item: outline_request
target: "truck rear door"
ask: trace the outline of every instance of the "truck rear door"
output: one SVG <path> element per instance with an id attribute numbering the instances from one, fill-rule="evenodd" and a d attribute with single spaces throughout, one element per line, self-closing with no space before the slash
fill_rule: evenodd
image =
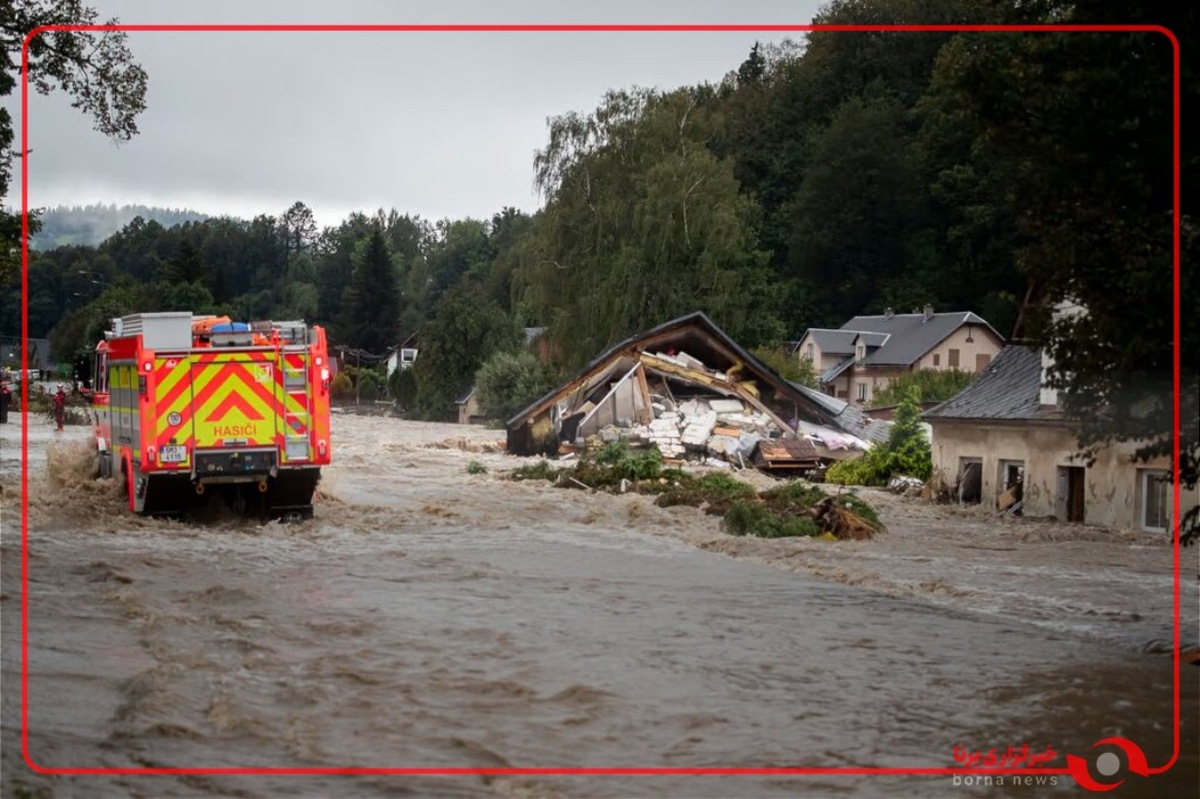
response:
<path id="1" fill-rule="evenodd" d="M 196 449 L 277 447 L 277 420 L 280 415 L 275 389 L 276 377 L 273 350 L 213 351 L 193 355 L 191 367 L 193 435 Z"/>

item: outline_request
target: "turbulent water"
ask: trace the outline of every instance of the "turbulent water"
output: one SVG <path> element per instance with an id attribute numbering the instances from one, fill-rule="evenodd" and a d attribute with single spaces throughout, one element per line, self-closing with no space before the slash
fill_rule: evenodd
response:
<path id="1" fill-rule="evenodd" d="M 0 429 L 3 490 L 3 754 L 5 796 L 408 796 L 949 796 L 1075 792 L 1065 776 L 1054 787 L 958 786 L 949 778 L 864 775 L 767 776 L 36 775 L 21 762 L 20 605 L 29 601 L 29 753 L 40 766 L 60 768 L 624 768 L 953 767 L 953 749 L 1022 746 L 1083 754 L 1100 738 L 1119 734 L 1140 744 L 1155 767 L 1172 751 L 1171 550 L 1159 537 L 989 516 L 872 493 L 890 530 L 872 541 L 750 540 L 725 536 L 715 519 L 690 508 L 658 509 L 645 497 L 603 495 L 505 480 L 502 473 L 527 461 L 488 451 L 497 431 L 338 415 L 334 426 L 335 466 L 327 471 L 314 520 L 293 526 L 247 522 L 217 513 L 198 523 L 131 518 L 115 483 L 87 479 L 84 429 L 58 434 L 31 419 L 28 596 L 21 594 L 18 415 Z M 1195 795 L 1198 778 L 1196 668 L 1184 666 L 1181 763 L 1161 778 L 1132 778 L 1115 795 Z M 1194 640 L 1197 620 L 1195 552 L 1184 552 L 1184 635 Z M 487 466 L 487 474 L 467 475 L 471 460 Z"/>

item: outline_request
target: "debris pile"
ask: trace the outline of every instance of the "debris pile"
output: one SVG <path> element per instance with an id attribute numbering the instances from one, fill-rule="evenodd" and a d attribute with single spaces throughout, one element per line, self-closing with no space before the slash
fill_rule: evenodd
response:
<path id="1" fill-rule="evenodd" d="M 786 380 L 741 348 L 703 314 L 695 313 L 671 321 L 617 344 L 586 366 L 580 372 L 509 420 L 507 427 L 508 452 L 519 455 L 585 453 L 589 447 L 618 442 L 656 447 L 670 465 L 701 465 L 729 469 L 757 468 L 812 476 L 832 461 L 858 458 L 872 444 L 845 431 L 836 399 L 813 395 Z"/>
<path id="2" fill-rule="evenodd" d="M 867 449 L 866 442 L 828 428 L 808 424 L 812 434 L 796 434 L 796 421 L 786 422 L 762 403 L 753 384 L 734 381 L 728 374 L 707 368 L 700 360 L 684 352 L 674 353 L 644 353 L 639 363 L 598 402 L 588 401 L 574 440 L 566 443 L 561 452 L 576 451 L 596 439 L 603 443 L 626 441 L 655 446 L 669 462 L 686 462 L 722 468 L 746 468 L 750 466 L 776 470 L 816 471 L 823 463 L 814 443 L 833 449 Z M 605 404 L 620 402 L 622 384 L 627 381 L 634 388 L 645 387 L 644 403 L 633 397 L 626 414 L 614 414 L 608 423 L 594 431 L 591 423 L 601 413 Z"/>

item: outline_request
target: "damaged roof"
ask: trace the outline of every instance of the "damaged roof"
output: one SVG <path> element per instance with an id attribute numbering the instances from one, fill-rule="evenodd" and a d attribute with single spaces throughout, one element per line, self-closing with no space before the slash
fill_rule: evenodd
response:
<path id="1" fill-rule="evenodd" d="M 714 347 L 714 352 L 729 360 L 740 362 L 757 378 L 770 385 L 810 416 L 809 421 L 837 426 L 836 417 L 807 394 L 802 392 L 736 343 L 703 312 L 693 312 L 632 336 L 603 352 L 565 382 L 531 404 L 508 420 L 506 426 L 511 428 L 549 409 L 557 402 L 574 391 L 583 379 L 608 367 L 621 356 L 657 351 L 674 345 L 682 338 L 697 332 L 707 336 Z M 709 354 L 696 351 L 695 342 L 688 342 L 688 351 L 702 360 Z"/>
<path id="2" fill-rule="evenodd" d="M 872 443 L 886 443 L 890 436 L 891 426 L 890 422 L 870 418 L 858 407 L 845 401 L 800 384 L 792 383 L 793 386 L 821 405 L 834 416 L 838 427 L 848 433 Z"/>
<path id="3" fill-rule="evenodd" d="M 1042 376 L 1041 354 L 1037 348 L 1019 345 L 1010 345 L 1001 350 L 984 371 L 966 388 L 942 404 L 922 414 L 922 418 L 931 422 L 942 420 L 1044 420 L 1056 418 L 1058 413 L 1040 406 L 1040 395 Z"/>

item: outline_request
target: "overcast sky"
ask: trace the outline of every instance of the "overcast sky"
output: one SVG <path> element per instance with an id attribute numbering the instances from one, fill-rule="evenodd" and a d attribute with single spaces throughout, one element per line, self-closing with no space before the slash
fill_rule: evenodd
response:
<path id="1" fill-rule="evenodd" d="M 107 202 L 188 207 L 212 214 L 277 214 L 299 199 L 311 206 L 322 224 L 334 224 L 351 211 L 392 207 L 430 219 L 490 216 L 508 204 L 531 212 L 539 203 L 531 183 L 533 152 L 545 144 L 548 117 L 570 111 L 591 112 L 607 89 L 640 86 L 670 88 L 718 79 L 741 64 L 755 41 L 781 41 L 779 33 L 153 33 L 130 33 L 130 47 L 149 74 L 148 108 L 139 119 L 140 135 L 120 147 L 102 136 L 62 95 L 32 96 L 30 106 L 30 202 L 33 207 Z M 399 0 L 208 0 L 196 4 L 154 0 L 90 0 L 104 18 L 116 16 L 124 23 L 660 23 L 807 24 L 819 8 L 820 0 L 684 0 L 590 3 L 543 0 L 450 0 L 418 3 Z M 20 182 L 14 179 L 9 205 L 20 207 Z M 8 103 L 19 123 L 19 88 Z"/>

